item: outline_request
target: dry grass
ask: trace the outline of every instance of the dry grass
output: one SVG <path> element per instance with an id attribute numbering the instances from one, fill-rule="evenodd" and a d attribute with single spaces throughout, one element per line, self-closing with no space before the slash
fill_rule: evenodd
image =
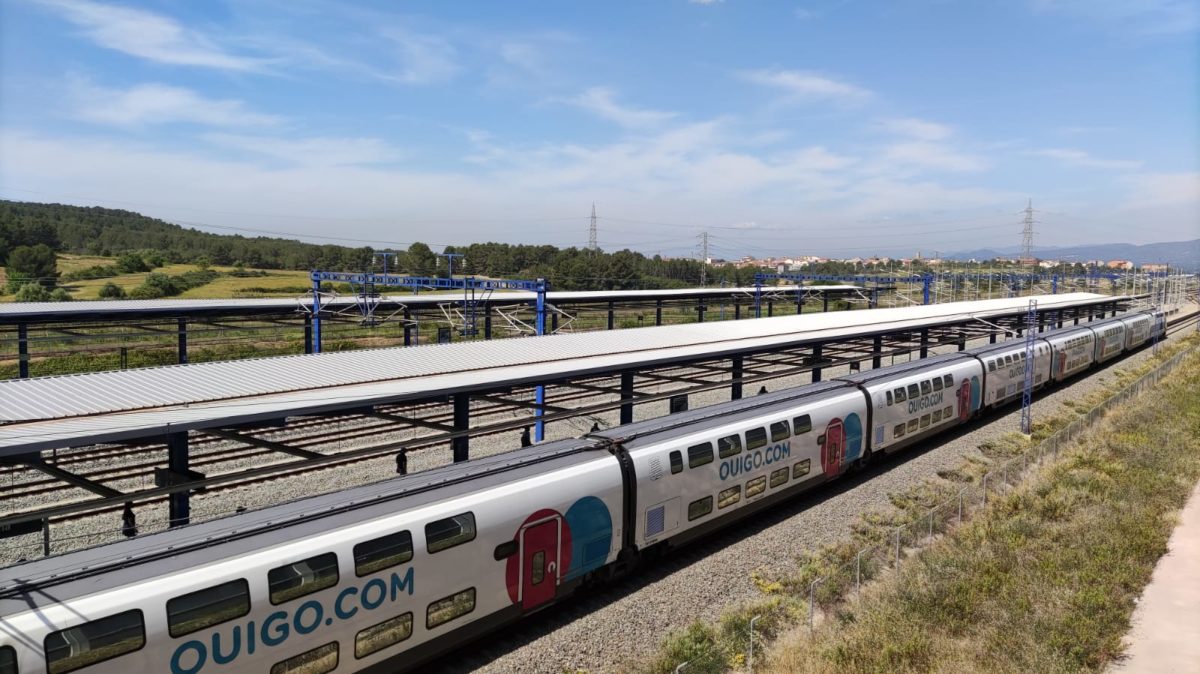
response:
<path id="1" fill-rule="evenodd" d="M 1195 357 L 1152 393 L 1113 415 L 1084 442 L 893 574 L 881 580 L 817 631 L 815 639 L 794 634 L 773 648 L 769 672 L 1065 672 L 1100 671 L 1118 656 L 1136 599 L 1166 547 L 1175 516 L 1200 473 L 1200 357 Z"/>

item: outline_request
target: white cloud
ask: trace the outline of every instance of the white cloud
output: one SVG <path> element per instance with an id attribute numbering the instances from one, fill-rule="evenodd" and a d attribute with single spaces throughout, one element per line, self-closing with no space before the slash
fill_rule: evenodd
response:
<path id="1" fill-rule="evenodd" d="M 591 87 L 581 94 L 569 99 L 561 99 L 566 103 L 627 128 L 644 128 L 657 126 L 675 117 L 676 113 L 635 107 L 618 104 L 615 99 L 616 93 L 607 87 Z"/>
<path id="2" fill-rule="evenodd" d="M 953 129 L 945 125 L 915 118 L 893 118 L 879 122 L 879 127 L 888 132 L 898 135 L 905 136 L 925 141 L 933 141 L 944 140 L 953 134 Z"/>
<path id="3" fill-rule="evenodd" d="M 1058 148 L 1029 151 L 1029 155 L 1051 158 L 1068 165 L 1090 168 L 1111 169 L 1136 169 L 1142 165 L 1142 161 L 1130 160 L 1117 160 L 1097 158 L 1082 150 Z"/>
<path id="4" fill-rule="evenodd" d="M 100 46 L 159 63 L 194 66 L 239 71 L 261 70 L 267 65 L 268 61 L 231 54 L 203 34 L 186 28 L 173 19 L 147 11 L 83 0 L 38 0 L 41 4 L 58 12 L 63 18 L 81 28 L 90 39 Z"/>
<path id="5" fill-rule="evenodd" d="M 279 117 L 253 112 L 247 109 L 242 101 L 227 99 L 208 99 L 187 88 L 153 83 L 138 85 L 126 90 L 108 89 L 78 81 L 71 84 L 71 93 L 76 102 L 75 117 L 97 123 L 127 126 L 149 124 L 187 123 L 214 126 L 262 126 L 275 124 L 281 121 Z"/>
<path id="6" fill-rule="evenodd" d="M 886 147 L 883 154 L 884 165 L 897 165 L 949 171 L 981 171 L 988 167 L 987 161 L 981 157 L 959 152 L 942 144 L 918 140 L 893 144 Z"/>
<path id="7" fill-rule="evenodd" d="M 794 16 L 799 20 L 810 20 L 818 17 L 819 15 L 816 11 L 797 6 L 793 11 Z"/>
<path id="8" fill-rule="evenodd" d="M 461 69 L 457 62 L 456 50 L 450 42 L 440 36 L 419 34 L 397 29 L 391 29 L 384 32 L 385 36 L 397 46 L 401 62 L 398 73 L 388 78 L 404 84 L 419 85 L 441 83 L 453 79 Z"/>
<path id="9" fill-rule="evenodd" d="M 1131 194 L 1126 204 L 1126 208 L 1141 209 L 1168 206 L 1189 205 L 1195 208 L 1200 202 L 1200 173 L 1194 172 L 1182 173 L 1149 173 L 1125 177 L 1123 181 L 1130 189 Z M 1193 236 L 1196 231 L 1194 219 Z"/>
<path id="10" fill-rule="evenodd" d="M 1154 34 L 1191 32 L 1200 27 L 1200 5 L 1193 0 L 1031 0 L 1034 11 L 1062 14 L 1107 24 L 1119 30 Z"/>
<path id="11" fill-rule="evenodd" d="M 205 140 L 219 146 L 282 160 L 290 164 L 307 167 L 329 167 L 363 165 L 392 162 L 402 157 L 402 153 L 384 141 L 374 138 L 339 138 L 329 137 L 291 138 L 215 133 L 204 136 Z"/>
<path id="12" fill-rule="evenodd" d="M 722 3 L 725 0 L 689 0 L 689 4 L 695 4 L 700 5 L 709 6 Z"/>
<path id="13" fill-rule="evenodd" d="M 805 71 L 774 69 L 761 69 L 738 73 L 742 79 L 751 83 L 783 91 L 788 97 L 799 100 L 819 99 L 849 101 L 859 101 L 871 97 L 870 91 L 848 83 L 839 81 L 814 73 Z"/>

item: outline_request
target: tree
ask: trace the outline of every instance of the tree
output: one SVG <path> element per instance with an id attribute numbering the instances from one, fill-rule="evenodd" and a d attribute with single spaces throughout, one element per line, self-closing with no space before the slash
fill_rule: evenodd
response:
<path id="1" fill-rule="evenodd" d="M 99 290 L 99 297 L 105 299 L 126 299 L 126 293 L 124 289 L 112 282 L 108 282 Z"/>
<path id="2" fill-rule="evenodd" d="M 150 271 L 150 268 L 141 255 L 137 253 L 130 252 L 122 255 L 117 259 L 116 264 L 119 271 L 123 274 L 129 274 Z"/>
<path id="3" fill-rule="evenodd" d="M 21 286 L 15 296 L 15 301 L 20 302 L 46 302 L 51 301 L 51 292 L 41 285 L 36 283 L 28 283 Z"/>
<path id="4" fill-rule="evenodd" d="M 406 258 L 408 272 L 416 276 L 432 276 L 435 270 L 437 258 L 428 245 L 420 242 L 415 242 L 408 248 Z"/>
<path id="5" fill-rule="evenodd" d="M 48 290 L 56 285 L 59 274 L 54 251 L 48 246 L 44 244 L 39 244 L 35 246 L 18 246 L 9 253 L 7 263 L 8 284 L 10 291 L 18 291 L 22 286 L 33 283 L 38 284 Z"/>
<path id="6" fill-rule="evenodd" d="M 54 290 L 50 293 L 50 300 L 56 302 L 64 302 L 71 301 L 74 299 L 66 289 L 61 287 Z"/>

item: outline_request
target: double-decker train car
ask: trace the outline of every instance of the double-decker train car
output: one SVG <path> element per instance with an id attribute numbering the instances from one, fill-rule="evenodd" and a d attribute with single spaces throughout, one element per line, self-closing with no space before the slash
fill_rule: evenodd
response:
<path id="1" fill-rule="evenodd" d="M 1012 342 L 996 344 L 971 350 L 972 355 L 981 360 L 986 370 L 987 385 L 983 393 L 983 405 L 992 408 L 1005 405 L 1020 397 L 1024 388 L 1027 352 L 1023 340 L 1013 340 Z M 1044 339 L 1036 339 L 1034 347 L 1033 374 L 1033 387 L 1038 390 L 1051 380 L 1052 360 L 1052 349 Z"/>
<path id="2" fill-rule="evenodd" d="M 989 406 L 984 391 L 1001 388 L 1000 363 L 1025 348 L 1011 343 L 918 360 L 544 444 L 0 569 L 0 674 L 168 672 L 172 674 L 407 672 L 464 643 L 564 599 L 582 585 L 601 584 L 645 560 L 834 478 L 877 454 L 890 453 L 963 423 Z M 1166 332 L 1162 313 L 1147 312 L 1039 334 L 1034 369 L 1057 381 L 1112 357 L 1108 346 L 1142 345 Z M 1014 375 L 1004 373 L 1005 400 Z"/>

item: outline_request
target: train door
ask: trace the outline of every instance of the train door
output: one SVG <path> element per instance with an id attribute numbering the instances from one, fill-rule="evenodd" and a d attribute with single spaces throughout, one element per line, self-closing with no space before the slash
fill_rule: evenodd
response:
<path id="1" fill-rule="evenodd" d="M 562 523 L 560 517 L 555 516 L 526 526 L 521 533 L 521 601 L 523 609 L 532 609 L 554 599 L 559 577 L 559 555 Z"/>
<path id="2" fill-rule="evenodd" d="M 962 382 L 958 392 L 958 406 L 960 422 L 965 422 L 970 418 L 971 412 L 971 383 L 969 379 L 964 379 Z"/>
<path id="3" fill-rule="evenodd" d="M 844 456 L 845 442 L 845 433 L 842 420 L 834 418 L 827 427 L 824 436 L 825 441 L 822 447 L 822 458 L 826 476 L 830 478 L 836 477 L 840 472 Z"/>

